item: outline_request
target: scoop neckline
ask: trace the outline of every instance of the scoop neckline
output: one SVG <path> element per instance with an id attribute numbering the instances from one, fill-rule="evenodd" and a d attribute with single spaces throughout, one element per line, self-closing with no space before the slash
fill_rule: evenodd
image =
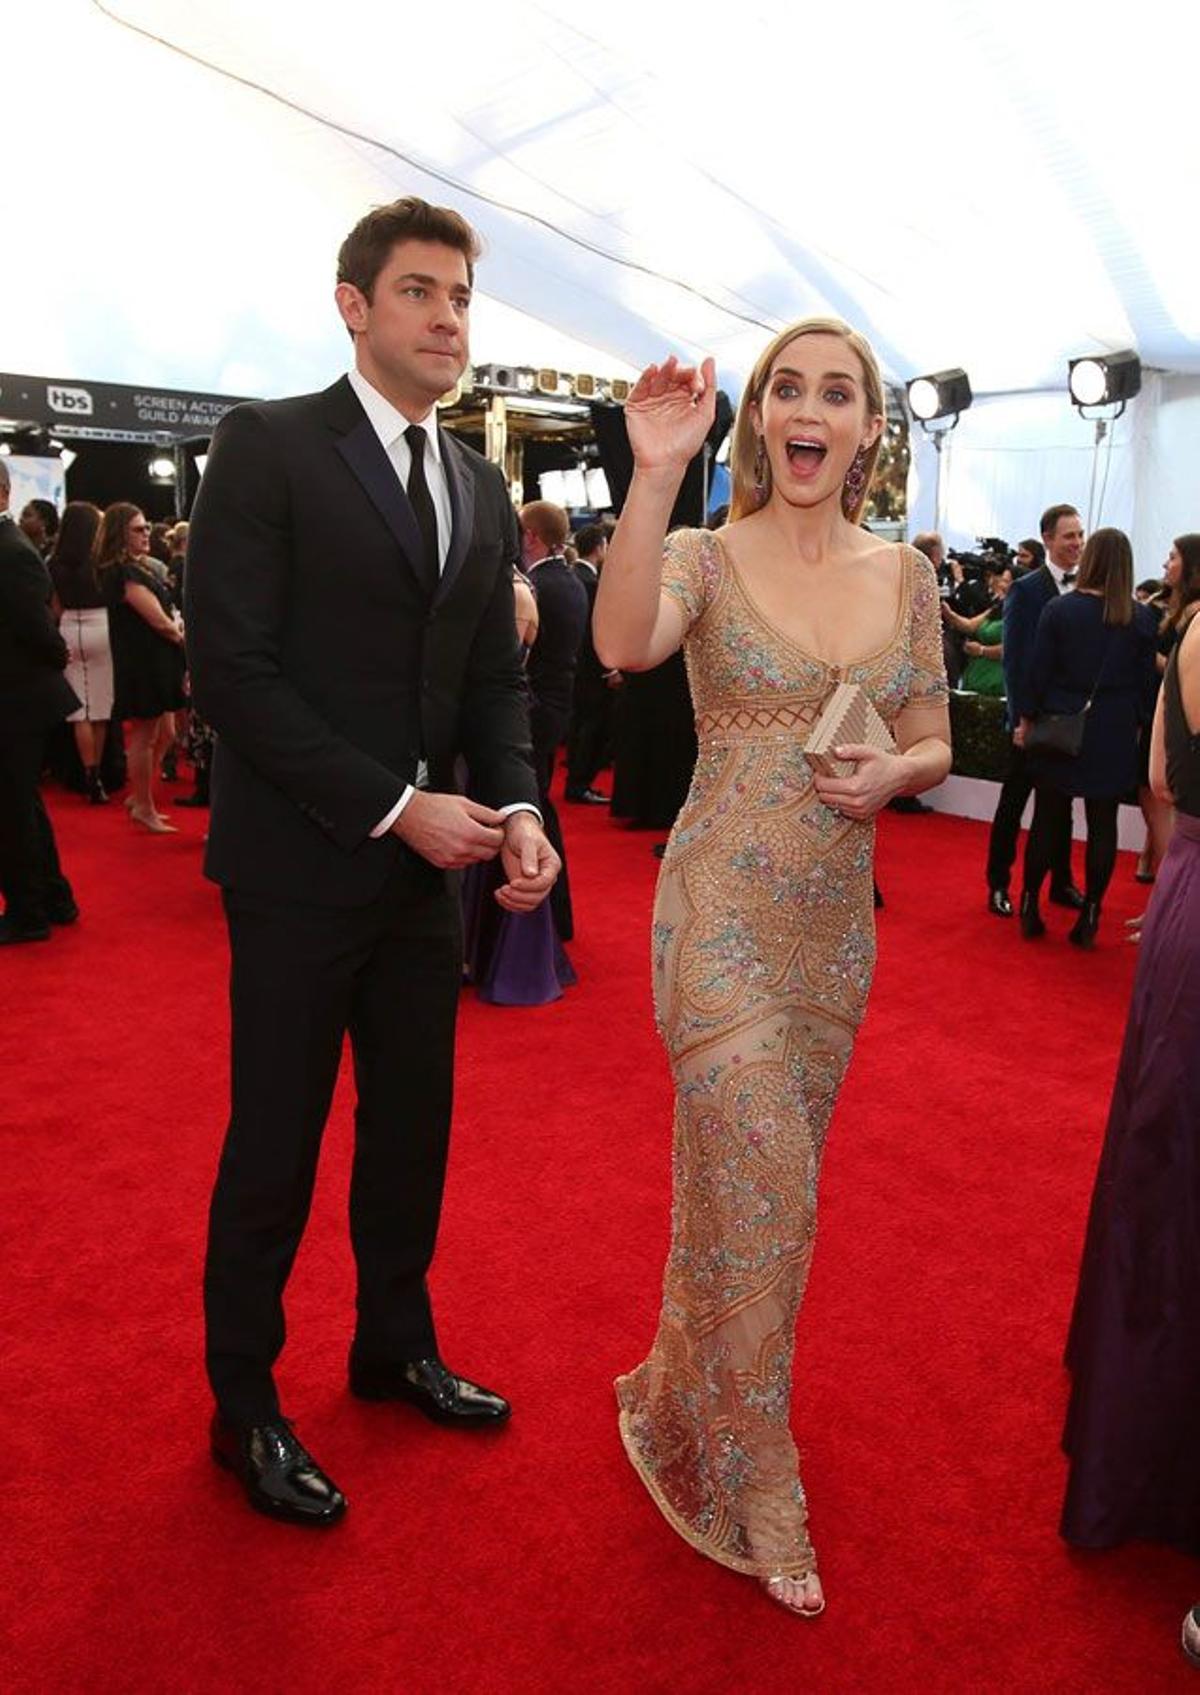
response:
<path id="1" fill-rule="evenodd" d="M 706 532 L 718 547 L 737 590 L 755 618 L 790 648 L 829 671 L 843 674 L 868 666 L 896 645 L 902 633 L 908 609 L 909 583 L 903 544 L 895 543 L 902 567 L 900 603 L 892 632 L 886 642 L 876 650 L 860 658 L 845 662 L 830 662 L 785 632 L 761 607 L 744 582 L 740 570 L 732 553 L 716 531 Z"/>

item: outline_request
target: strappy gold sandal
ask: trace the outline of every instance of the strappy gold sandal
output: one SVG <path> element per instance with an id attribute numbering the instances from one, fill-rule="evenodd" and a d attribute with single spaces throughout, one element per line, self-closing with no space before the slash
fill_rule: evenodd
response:
<path id="1" fill-rule="evenodd" d="M 817 1577 L 818 1573 L 814 1570 L 798 1574 L 777 1574 L 760 1580 L 765 1591 L 772 1600 L 796 1616 L 804 1618 L 815 1618 L 825 1610 L 826 1603 L 823 1593 L 817 1605 L 796 1604 L 790 1597 L 787 1586 L 794 1585 L 802 1586 L 811 1578 Z"/>

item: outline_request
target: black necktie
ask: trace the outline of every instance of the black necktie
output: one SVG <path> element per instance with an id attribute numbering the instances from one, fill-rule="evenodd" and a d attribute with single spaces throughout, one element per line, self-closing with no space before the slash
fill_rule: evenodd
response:
<path id="1" fill-rule="evenodd" d="M 1064 573 L 1062 579 L 1063 588 L 1073 586 L 1076 579 L 1076 573 Z"/>
<path id="2" fill-rule="evenodd" d="M 425 458 L 426 432 L 422 426 L 414 424 L 408 427 L 404 433 L 411 452 L 411 463 L 407 491 L 422 537 L 422 557 L 419 563 L 426 585 L 432 594 L 440 580 L 439 546 L 436 513 L 425 475 Z"/>

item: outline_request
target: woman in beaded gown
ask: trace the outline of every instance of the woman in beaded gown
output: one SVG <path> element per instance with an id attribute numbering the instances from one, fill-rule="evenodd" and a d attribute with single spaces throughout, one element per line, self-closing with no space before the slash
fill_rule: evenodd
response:
<path id="1" fill-rule="evenodd" d="M 734 432 L 732 521 L 722 530 L 664 533 L 684 469 L 711 427 L 715 369 L 683 369 L 672 359 L 643 373 L 625 408 L 636 470 L 596 597 L 596 649 L 607 666 L 652 667 L 682 645 L 689 672 L 700 748 L 693 784 L 664 856 L 653 919 L 652 958 L 656 1017 L 675 1080 L 672 1237 L 658 1331 L 648 1358 L 617 1382 L 621 1435 L 633 1466 L 669 1523 L 701 1553 L 762 1581 L 771 1597 L 803 1616 L 824 1608 L 789 1418 L 795 1324 L 812 1256 L 821 1148 L 870 987 L 874 959 L 873 816 L 891 797 L 935 786 L 950 765 L 938 590 L 931 565 L 913 549 L 883 543 L 859 526 L 884 421 L 883 385 L 869 345 L 837 319 L 793 324 L 766 347 L 747 384 Z M 850 746 L 851 776 L 818 777 L 802 752 L 808 732 L 837 681 L 860 683 L 893 731 L 896 753 Z"/>

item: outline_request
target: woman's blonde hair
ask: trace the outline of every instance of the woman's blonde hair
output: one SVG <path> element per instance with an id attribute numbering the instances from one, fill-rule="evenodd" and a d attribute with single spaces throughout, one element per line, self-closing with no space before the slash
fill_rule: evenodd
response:
<path id="1" fill-rule="evenodd" d="M 732 484 L 730 522 L 756 511 L 770 497 L 772 482 L 769 462 L 762 466 L 763 484 L 757 484 L 755 478 L 758 438 L 754 425 L 753 408 L 760 405 L 775 361 L 786 346 L 800 335 L 825 334 L 839 337 L 856 353 L 862 367 L 868 415 L 886 419 L 886 402 L 882 377 L 873 351 L 864 337 L 839 318 L 813 316 L 797 321 L 775 335 L 757 360 L 742 395 L 734 427 L 729 461 Z M 849 521 L 857 524 L 867 501 L 882 442 L 882 433 L 866 454 L 862 490 L 852 504 L 843 493 L 842 510 Z"/>

